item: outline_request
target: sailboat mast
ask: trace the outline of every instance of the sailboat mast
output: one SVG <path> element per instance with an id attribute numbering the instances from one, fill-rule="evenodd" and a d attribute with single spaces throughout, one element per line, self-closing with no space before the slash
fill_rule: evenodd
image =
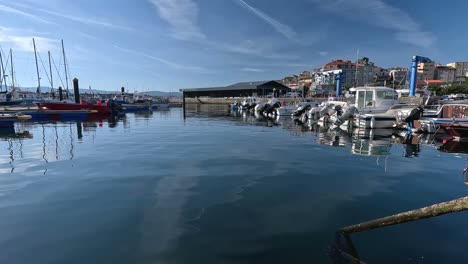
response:
<path id="1" fill-rule="evenodd" d="M 5 68 L 3 63 L 3 59 L 2 52 L 0 52 L 0 56 L 1 70 L 2 73 L 1 77 L 1 81 L 0 83 L 2 87 L 4 82 L 5 85 L 5 91 L 6 93 L 8 89 L 6 81 L 6 75 Z"/>
<path id="2" fill-rule="evenodd" d="M 67 94 L 68 92 L 68 88 L 69 90 L 68 83 L 69 83 L 68 78 L 68 73 L 67 68 L 66 57 L 65 52 L 63 38 L 61 41 L 62 46 L 62 50 L 64 63 L 65 70 L 66 86 Z"/>
<path id="3" fill-rule="evenodd" d="M 48 53 L 49 66 L 50 74 L 50 81 L 51 87 L 51 91 L 52 93 L 54 88 L 53 83 L 53 77 L 51 63 L 51 55 L 49 50 Z"/>
<path id="4" fill-rule="evenodd" d="M 355 87 L 359 86 L 358 85 L 358 70 L 359 54 L 359 48 L 357 51 L 356 61 L 356 65 L 355 80 Z"/>
<path id="5" fill-rule="evenodd" d="M 1 52 L 0 53 L 0 65 L 1 63 L 0 72 L 0 92 L 1 92 L 3 85 L 3 78 L 4 74 L 3 69 L 3 60 Z"/>
<path id="6" fill-rule="evenodd" d="M 36 68 L 38 81 L 38 87 L 36 92 L 39 93 L 41 93 L 41 89 L 39 70 L 37 58 L 37 52 L 36 48 L 35 39 L 33 38 L 34 53 L 35 55 Z"/>
<path id="7" fill-rule="evenodd" d="M 13 58 L 12 49 L 10 49 L 10 55 L 11 71 L 11 80 L 12 78 L 11 85 L 11 90 L 14 91 L 15 89 L 15 80 L 14 71 Z"/>

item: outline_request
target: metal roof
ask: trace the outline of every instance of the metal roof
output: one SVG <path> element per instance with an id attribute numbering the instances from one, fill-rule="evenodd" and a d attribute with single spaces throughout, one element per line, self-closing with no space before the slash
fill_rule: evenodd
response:
<path id="1" fill-rule="evenodd" d="M 264 84 L 272 82 L 276 82 L 279 84 L 277 85 L 285 86 L 279 82 L 275 80 L 270 80 L 268 81 L 261 81 L 243 82 L 237 83 L 229 86 L 223 87 L 216 87 L 198 88 L 180 89 L 181 92 L 189 92 L 210 91 L 222 91 L 241 90 L 256 90 L 258 86 L 264 85 Z"/>
<path id="2" fill-rule="evenodd" d="M 232 89 L 227 89 L 227 87 L 207 87 L 203 88 L 194 88 L 180 89 L 180 92 L 189 92 L 206 91 L 213 91 L 226 90 L 230 90 Z"/>
<path id="3" fill-rule="evenodd" d="M 258 88 L 256 87 L 273 81 L 275 80 L 271 80 L 269 81 L 260 81 L 246 82 L 242 82 L 238 83 L 228 86 L 229 87 L 243 87 L 243 89 L 249 88 L 254 89 Z"/>

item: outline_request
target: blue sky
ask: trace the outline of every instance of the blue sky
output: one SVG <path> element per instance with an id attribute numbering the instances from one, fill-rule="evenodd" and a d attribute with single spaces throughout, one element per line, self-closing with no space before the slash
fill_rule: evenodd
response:
<path id="1" fill-rule="evenodd" d="M 53 59 L 60 75 L 64 79 L 60 40 L 64 40 L 71 76 L 79 78 L 81 87 L 91 86 L 96 89 L 115 90 L 122 86 L 139 91 L 151 90 L 174 91 L 182 88 L 226 85 L 242 81 L 277 79 L 306 70 L 312 70 L 333 59 L 355 59 L 357 50 L 380 66 L 409 66 L 412 55 L 421 55 L 443 63 L 468 60 L 466 49 L 467 40 L 464 35 L 466 25 L 464 9 L 468 8 L 468 2 L 460 0 L 450 1 L 450 5 L 439 1 L 361 0 L 184 0 L 123 0 L 105 1 L 83 0 L 68 1 L 62 0 L 22 0 L 8 1 L 0 0 L 0 45 L 5 55 L 13 48 L 17 82 L 23 86 L 37 86 L 32 40 L 35 36 L 40 56 L 41 83 L 45 86 L 50 85 L 44 68 L 48 68 L 47 51 L 51 51 Z M 61 83 L 58 73 L 53 70 L 55 85 Z"/>

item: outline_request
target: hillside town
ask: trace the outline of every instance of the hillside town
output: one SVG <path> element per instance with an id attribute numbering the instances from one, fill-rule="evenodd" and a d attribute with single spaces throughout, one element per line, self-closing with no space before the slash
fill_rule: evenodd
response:
<path id="1" fill-rule="evenodd" d="M 282 79 L 283 84 L 298 92 L 311 96 L 320 96 L 333 94 L 335 90 L 336 77 L 334 72 L 341 71 L 341 82 L 345 90 L 352 87 L 367 86 L 386 86 L 401 90 L 408 90 L 410 70 L 406 67 L 396 67 L 384 68 L 377 65 L 368 58 L 364 57 L 355 61 L 338 59 L 331 61 L 319 68 L 309 71 L 306 70 L 298 74 L 292 74 Z M 468 73 L 468 62 L 454 62 L 443 65 L 440 63 L 434 61 L 419 63 L 417 69 L 417 87 L 421 89 L 426 89 L 434 94 L 441 95 L 457 93 L 468 93 L 468 87 L 465 83 Z"/>

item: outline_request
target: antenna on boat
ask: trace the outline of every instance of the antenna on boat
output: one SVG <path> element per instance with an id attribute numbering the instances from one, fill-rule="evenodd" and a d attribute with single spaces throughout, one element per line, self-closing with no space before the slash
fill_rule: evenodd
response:
<path id="1" fill-rule="evenodd" d="M 55 97 L 54 94 L 53 78 L 52 69 L 51 58 L 51 54 L 49 50 L 48 52 L 49 68 L 50 74 L 50 78 L 51 92 L 53 96 L 51 97 Z"/>
<path id="2" fill-rule="evenodd" d="M 33 43 L 35 58 L 36 67 L 38 82 L 38 86 L 36 92 L 40 94 L 41 92 L 41 88 L 40 79 L 41 79 L 39 74 L 39 70 L 37 58 L 37 51 L 34 37 L 33 39 Z"/>
<path id="3" fill-rule="evenodd" d="M 66 88 L 67 97 L 68 99 L 69 89 L 68 83 L 69 85 L 68 76 L 67 65 L 66 61 L 66 57 L 65 52 L 63 38 L 61 41 L 62 46 L 62 50 L 64 63 L 65 72 L 66 84 Z"/>

